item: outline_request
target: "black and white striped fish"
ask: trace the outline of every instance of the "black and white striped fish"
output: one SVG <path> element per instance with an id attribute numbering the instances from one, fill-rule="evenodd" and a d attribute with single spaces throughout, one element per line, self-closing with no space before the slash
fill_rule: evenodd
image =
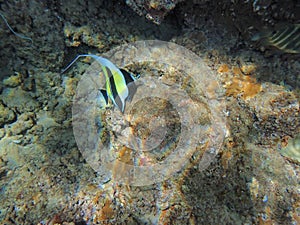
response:
<path id="1" fill-rule="evenodd" d="M 115 106 L 122 112 L 124 112 L 125 106 L 125 101 L 131 99 L 135 93 L 137 88 L 134 81 L 139 77 L 132 74 L 123 69 L 120 69 L 110 61 L 107 59 L 96 55 L 88 54 L 83 54 L 77 56 L 62 72 L 63 73 L 70 68 L 73 64 L 75 62 L 81 57 L 91 57 L 100 63 L 103 73 L 106 79 L 106 90 L 100 90 L 100 91 L 106 102 L 107 105 L 108 101 L 108 97 L 112 101 Z"/>
<path id="2" fill-rule="evenodd" d="M 290 24 L 284 25 L 282 24 L 278 26 L 273 30 L 270 30 L 259 33 L 253 36 L 251 40 L 254 41 L 258 41 L 259 44 L 263 46 L 272 46 L 282 51 L 287 53 L 291 53 L 295 54 L 300 53 L 300 24 Z"/>

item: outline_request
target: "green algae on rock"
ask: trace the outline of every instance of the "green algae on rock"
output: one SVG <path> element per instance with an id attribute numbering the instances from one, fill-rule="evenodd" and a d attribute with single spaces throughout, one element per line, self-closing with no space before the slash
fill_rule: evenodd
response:
<path id="1" fill-rule="evenodd" d="M 6 88 L 1 95 L 2 100 L 5 105 L 10 108 L 15 108 L 20 112 L 31 112 L 36 110 L 39 106 L 40 105 L 30 93 L 25 91 L 20 88 L 22 87 L 18 87 L 14 88 Z"/>
<path id="2" fill-rule="evenodd" d="M 15 73 L 15 75 L 9 77 L 3 80 L 3 84 L 6 86 L 11 87 L 16 87 L 20 85 L 22 81 L 22 75 L 19 73 Z"/>
<path id="3" fill-rule="evenodd" d="M 0 104 L 0 127 L 5 126 L 3 125 L 8 124 L 14 121 L 16 117 L 14 112 L 8 108 L 6 107 L 1 103 Z"/>
<path id="4" fill-rule="evenodd" d="M 284 156 L 291 160 L 292 161 L 297 163 L 300 164 L 300 133 L 293 138 L 289 140 L 287 146 L 286 146 L 280 150 L 280 153 Z"/>

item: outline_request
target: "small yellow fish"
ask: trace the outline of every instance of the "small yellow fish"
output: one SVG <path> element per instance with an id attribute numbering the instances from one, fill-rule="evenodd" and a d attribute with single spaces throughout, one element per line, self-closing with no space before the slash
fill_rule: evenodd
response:
<path id="1" fill-rule="evenodd" d="M 300 53 L 300 24 L 286 24 L 284 25 L 282 24 L 278 26 L 273 30 L 268 30 L 257 34 L 253 36 L 251 40 L 254 41 L 258 41 L 258 45 L 259 44 L 263 46 L 272 46 L 284 52 L 289 53 L 296 54 Z"/>

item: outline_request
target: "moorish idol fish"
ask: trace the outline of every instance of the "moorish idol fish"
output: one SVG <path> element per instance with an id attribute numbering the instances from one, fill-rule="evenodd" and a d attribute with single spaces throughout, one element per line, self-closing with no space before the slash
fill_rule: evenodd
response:
<path id="1" fill-rule="evenodd" d="M 100 91 L 104 98 L 107 104 L 108 102 L 108 97 L 112 101 L 115 106 L 122 112 L 124 112 L 125 106 L 125 101 L 126 99 L 130 100 L 136 92 L 136 86 L 134 81 L 139 77 L 132 74 L 123 69 L 120 69 L 110 61 L 107 59 L 96 55 L 90 54 L 83 54 L 78 56 L 61 72 L 63 73 L 67 70 L 81 57 L 91 57 L 100 63 L 103 72 L 105 76 L 106 82 L 106 90 L 100 90 Z"/>
<path id="2" fill-rule="evenodd" d="M 295 54 L 300 53 L 300 24 L 282 24 L 272 29 L 274 30 L 267 30 L 257 34 L 253 36 L 251 40 L 253 41 L 257 41 L 262 45 L 267 46 L 271 46 L 275 47 L 280 50 L 287 53 L 293 53 Z"/>

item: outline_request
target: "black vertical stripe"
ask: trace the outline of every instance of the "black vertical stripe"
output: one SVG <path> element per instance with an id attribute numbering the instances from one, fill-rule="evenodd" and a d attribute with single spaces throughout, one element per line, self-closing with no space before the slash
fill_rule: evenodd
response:
<path id="1" fill-rule="evenodd" d="M 134 80 L 131 74 L 125 70 L 124 69 L 120 69 L 120 70 L 122 73 L 126 83 L 126 85 L 129 84 L 129 83 L 134 81 Z"/>
<path id="2" fill-rule="evenodd" d="M 129 94 L 128 92 L 128 100 L 131 100 L 133 96 L 136 92 L 137 91 L 137 87 L 135 83 L 134 84 L 135 79 L 133 77 L 130 73 L 123 69 L 120 69 L 123 74 L 128 90 Z"/>
<path id="3" fill-rule="evenodd" d="M 113 100 L 114 98 L 115 102 L 121 111 L 123 105 L 119 95 L 117 91 L 115 81 L 113 75 L 108 67 L 105 67 L 107 71 L 109 78 L 110 85 L 112 94 L 113 96 Z"/>
<path id="4" fill-rule="evenodd" d="M 107 67 L 105 67 L 109 78 L 109 81 L 108 81 L 110 85 L 111 91 L 113 95 L 114 100 L 115 98 L 118 94 L 117 91 L 116 86 L 113 75 L 109 68 Z"/>
<path id="5" fill-rule="evenodd" d="M 121 100 L 121 98 L 118 92 L 117 93 L 116 83 L 114 79 L 114 77 L 111 71 L 108 67 L 105 67 L 107 74 L 109 78 L 109 82 L 113 98 L 120 110 L 122 110 L 123 106 L 123 104 Z M 135 80 L 133 76 L 130 73 L 123 69 L 120 69 L 121 72 L 124 79 L 129 92 L 127 97 L 130 98 L 136 93 L 137 88 L 134 82 Z"/>
<path id="6" fill-rule="evenodd" d="M 108 99 L 107 92 L 108 91 L 104 90 L 101 89 L 100 91 L 105 100 L 106 104 L 108 104 Z"/>

